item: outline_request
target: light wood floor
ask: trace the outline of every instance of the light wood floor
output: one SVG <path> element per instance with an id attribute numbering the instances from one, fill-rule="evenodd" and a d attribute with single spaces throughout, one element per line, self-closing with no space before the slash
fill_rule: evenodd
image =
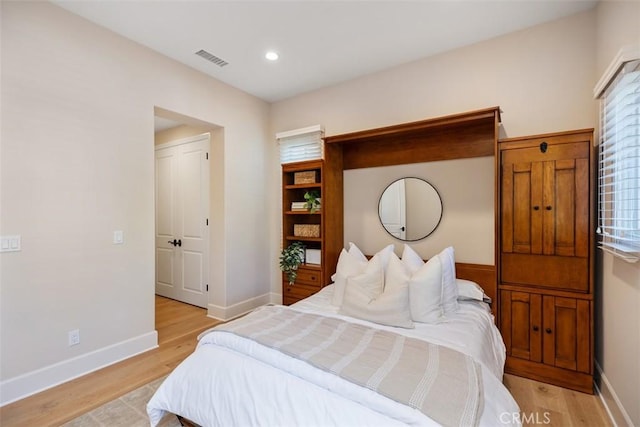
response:
<path id="1" fill-rule="evenodd" d="M 504 377 L 504 383 L 519 404 L 522 413 L 521 418 L 523 426 L 545 426 L 568 427 L 584 426 L 595 427 L 609 427 L 613 425 L 598 395 L 591 395 L 507 374 Z"/>
<path id="2" fill-rule="evenodd" d="M 206 316 L 206 310 L 166 298 L 156 296 L 156 316 L 155 325 L 158 332 L 159 348 L 144 353 L 77 379 L 0 408 L 0 423 L 1 427 L 26 426 L 58 426 L 169 373 L 194 350 L 198 334 L 219 322 Z"/>
<path id="3" fill-rule="evenodd" d="M 214 319 L 206 318 L 206 310 L 156 296 L 156 329 L 159 334 L 159 348 L 140 355 L 4 407 L 0 409 L 0 423 L 1 427 L 26 426 L 58 426 L 167 374 L 195 349 L 197 334 L 217 323 Z M 612 425 L 598 397 L 506 374 L 503 381 L 521 407 L 523 426 L 540 425 L 570 427 L 580 426 L 607 427 Z"/>

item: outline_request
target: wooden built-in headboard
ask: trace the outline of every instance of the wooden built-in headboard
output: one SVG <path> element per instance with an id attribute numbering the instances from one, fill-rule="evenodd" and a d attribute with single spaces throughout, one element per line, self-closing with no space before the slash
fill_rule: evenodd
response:
<path id="1" fill-rule="evenodd" d="M 331 182 L 334 192 L 342 197 L 343 191 L 342 174 L 344 170 L 427 162 L 442 160 L 494 156 L 499 133 L 500 113 L 499 106 L 485 109 L 391 126 L 325 137 L 325 163 L 334 178 Z M 456 263 L 456 273 L 459 278 L 475 281 L 482 286 L 487 296 L 496 301 L 497 291 L 496 271 L 494 265 Z M 341 224 L 336 224 L 336 232 L 335 241 L 329 244 L 328 261 L 332 263 L 328 268 L 335 270 L 335 264 L 344 239 Z M 343 203 L 341 201 L 326 207 L 332 210 L 331 218 L 343 218 Z"/>
<path id="2" fill-rule="evenodd" d="M 493 302 L 491 308 L 494 315 L 497 319 L 496 305 L 497 299 L 497 289 L 496 270 L 494 265 L 475 264 L 463 263 L 456 263 L 456 274 L 457 278 L 469 280 L 476 282 L 482 287 L 485 293 Z"/>

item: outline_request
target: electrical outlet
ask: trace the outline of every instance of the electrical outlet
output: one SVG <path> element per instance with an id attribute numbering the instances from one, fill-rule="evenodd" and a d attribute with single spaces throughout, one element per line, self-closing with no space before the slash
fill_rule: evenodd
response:
<path id="1" fill-rule="evenodd" d="M 124 234 L 122 230 L 117 230 L 113 232 L 113 244 L 119 244 L 117 245 L 124 244 Z"/>
<path id="2" fill-rule="evenodd" d="M 76 329 L 68 332 L 68 345 L 71 346 L 78 345 L 80 342 L 80 333 L 78 329 Z"/>

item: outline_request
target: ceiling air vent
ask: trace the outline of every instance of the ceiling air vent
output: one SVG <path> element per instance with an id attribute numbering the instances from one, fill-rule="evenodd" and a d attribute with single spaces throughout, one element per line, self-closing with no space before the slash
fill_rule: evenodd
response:
<path id="1" fill-rule="evenodd" d="M 228 65 L 228 62 L 227 62 L 220 58 L 204 50 L 199 50 L 199 51 L 195 53 L 197 55 L 221 67 Z"/>

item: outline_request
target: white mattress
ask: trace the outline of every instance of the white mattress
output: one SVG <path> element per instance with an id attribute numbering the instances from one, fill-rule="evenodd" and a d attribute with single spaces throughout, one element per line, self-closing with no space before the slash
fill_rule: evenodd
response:
<path id="1" fill-rule="evenodd" d="M 421 412 L 276 351 L 239 337 L 233 337 L 235 350 L 222 346 L 216 340 L 215 334 L 209 334 L 202 337 L 195 352 L 182 362 L 163 383 L 149 402 L 147 408 L 152 427 L 156 425 L 166 412 L 178 414 L 203 426 L 243 426 L 256 425 L 279 426 L 333 426 L 438 425 Z M 333 316 L 445 345 L 474 357 L 482 366 L 484 409 L 479 424 L 483 426 L 511 425 L 519 411 L 517 404 L 501 382 L 506 349 L 485 303 L 460 301 L 460 311 L 443 323 L 437 325 L 417 324 L 415 329 L 403 329 L 383 326 L 338 315 L 337 308 L 330 304 L 333 287 L 329 286 L 317 294 L 291 306 L 297 310 Z"/>

